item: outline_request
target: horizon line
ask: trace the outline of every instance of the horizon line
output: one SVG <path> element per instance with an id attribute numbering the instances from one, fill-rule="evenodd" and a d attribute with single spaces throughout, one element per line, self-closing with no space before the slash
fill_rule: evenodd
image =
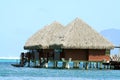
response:
<path id="1" fill-rule="evenodd" d="M 0 57 L 0 59 L 20 59 L 20 57 Z"/>

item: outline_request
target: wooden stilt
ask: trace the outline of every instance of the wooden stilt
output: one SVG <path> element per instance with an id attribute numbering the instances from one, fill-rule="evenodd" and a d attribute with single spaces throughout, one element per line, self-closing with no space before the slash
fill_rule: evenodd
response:
<path id="1" fill-rule="evenodd" d="M 79 62 L 74 62 L 73 68 L 74 67 L 75 68 L 79 68 Z"/>
<path id="2" fill-rule="evenodd" d="M 95 63 L 94 61 L 93 66 L 93 68 L 96 68 Z"/>
<path id="3" fill-rule="evenodd" d="M 102 62 L 100 62 L 100 69 L 102 69 Z"/>
<path id="4" fill-rule="evenodd" d="M 110 69 L 113 69 L 113 67 L 110 63 Z"/>
<path id="5" fill-rule="evenodd" d="M 37 66 L 41 67 L 40 66 L 40 60 L 37 60 Z"/>
<path id="6" fill-rule="evenodd" d="M 65 68 L 69 69 L 70 67 L 69 62 L 73 61 L 72 60 L 72 58 L 69 58 L 69 60 L 65 62 Z"/>
<path id="7" fill-rule="evenodd" d="M 104 64 L 104 69 L 106 69 L 106 66 Z"/>
<path id="8" fill-rule="evenodd" d="M 54 61 L 54 68 L 57 68 L 57 61 Z"/>
<path id="9" fill-rule="evenodd" d="M 111 66 L 107 65 L 107 69 L 110 69 L 110 67 Z"/>
<path id="10" fill-rule="evenodd" d="M 86 62 L 86 66 L 85 69 L 88 70 L 88 62 Z"/>
<path id="11" fill-rule="evenodd" d="M 30 61 L 28 61 L 28 67 L 30 67 Z"/>
<path id="12" fill-rule="evenodd" d="M 65 62 L 63 62 L 62 65 L 63 68 L 65 68 Z"/>
<path id="13" fill-rule="evenodd" d="M 83 61 L 83 68 L 85 68 L 85 63 Z"/>
<path id="14" fill-rule="evenodd" d="M 79 62 L 79 66 L 81 63 L 82 62 Z M 79 68 L 81 68 L 80 65 Z"/>
<path id="15" fill-rule="evenodd" d="M 41 63 L 41 57 L 39 52 L 39 67 Z"/>
<path id="16" fill-rule="evenodd" d="M 45 63 L 45 68 L 48 68 L 48 63 Z"/>
<path id="17" fill-rule="evenodd" d="M 98 62 L 96 62 L 96 68 L 98 68 Z"/>
<path id="18" fill-rule="evenodd" d="M 92 68 L 91 61 L 90 64 L 89 68 Z"/>
<path id="19" fill-rule="evenodd" d="M 27 56 L 28 67 L 30 67 L 30 55 L 31 57 L 30 52 L 29 53 L 28 51 Z"/>
<path id="20" fill-rule="evenodd" d="M 48 68 L 48 58 L 45 58 L 45 68 Z"/>
<path id="21" fill-rule="evenodd" d="M 66 62 L 65 64 L 65 59 L 63 58 L 61 58 L 62 62 L 62 68 L 65 68 L 65 66 Z"/>
<path id="22" fill-rule="evenodd" d="M 69 63 L 70 62 L 65 62 L 65 68 L 68 69 L 70 68 Z"/>
<path id="23" fill-rule="evenodd" d="M 36 66 L 36 59 L 34 59 L 34 66 Z"/>

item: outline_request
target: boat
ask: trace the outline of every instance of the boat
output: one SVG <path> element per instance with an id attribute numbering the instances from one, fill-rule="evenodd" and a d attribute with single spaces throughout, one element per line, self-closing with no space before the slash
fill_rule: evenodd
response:
<path id="1" fill-rule="evenodd" d="M 12 66 L 17 67 L 23 67 L 23 65 L 19 64 L 11 64 Z"/>

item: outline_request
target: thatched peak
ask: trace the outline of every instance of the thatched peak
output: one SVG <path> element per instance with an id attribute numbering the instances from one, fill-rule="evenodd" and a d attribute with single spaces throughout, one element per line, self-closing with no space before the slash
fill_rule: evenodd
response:
<path id="1" fill-rule="evenodd" d="M 58 22 L 56 22 L 56 21 L 40 30 L 36 33 L 27 41 L 25 45 L 25 49 L 36 48 L 36 46 L 39 48 L 55 48 L 60 47 L 58 48 L 80 49 L 110 49 L 114 48 L 113 44 L 108 41 L 102 36 L 93 29 L 87 24 L 80 19 L 78 18 L 75 19 L 75 20 L 70 23 L 65 27 Z"/>
<path id="2" fill-rule="evenodd" d="M 64 41 L 63 45 L 64 43 L 64 48 L 75 48 L 90 49 L 109 49 L 113 48 L 112 42 L 111 44 L 109 41 L 108 41 L 102 36 L 93 29 L 87 24 L 78 18 L 75 19 L 75 20 L 70 23 L 66 26 L 67 30 L 65 36 Z"/>
<path id="3" fill-rule="evenodd" d="M 87 24 L 85 22 L 78 18 L 77 18 L 74 20 L 65 27 L 63 31 L 62 30 L 56 39 L 54 39 L 54 41 L 49 45 L 61 45 L 61 48 L 77 49 L 111 49 L 115 47 L 106 39 L 98 33 Z"/>
<path id="4" fill-rule="evenodd" d="M 64 26 L 57 21 L 55 21 L 48 26 L 50 27 L 61 27 L 62 25 L 62 27 Z"/>
<path id="5" fill-rule="evenodd" d="M 64 28 L 63 25 L 62 25 L 58 22 L 54 21 L 56 22 L 54 22 L 51 24 L 46 26 L 42 29 L 40 30 L 31 37 L 29 38 L 24 47 L 25 49 L 36 48 L 34 47 L 39 48 L 48 48 L 49 46 L 49 44 L 57 34 L 59 31 L 62 31 L 60 30 Z"/>
<path id="6" fill-rule="evenodd" d="M 79 22 L 84 22 L 79 18 L 78 17 L 76 18 L 71 22 L 73 23 L 76 22 L 74 23 L 81 21 Z"/>

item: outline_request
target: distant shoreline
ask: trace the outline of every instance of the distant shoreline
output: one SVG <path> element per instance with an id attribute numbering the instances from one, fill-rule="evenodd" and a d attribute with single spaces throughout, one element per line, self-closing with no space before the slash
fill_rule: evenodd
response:
<path id="1" fill-rule="evenodd" d="M 0 57 L 0 59 L 21 59 L 18 57 Z"/>

